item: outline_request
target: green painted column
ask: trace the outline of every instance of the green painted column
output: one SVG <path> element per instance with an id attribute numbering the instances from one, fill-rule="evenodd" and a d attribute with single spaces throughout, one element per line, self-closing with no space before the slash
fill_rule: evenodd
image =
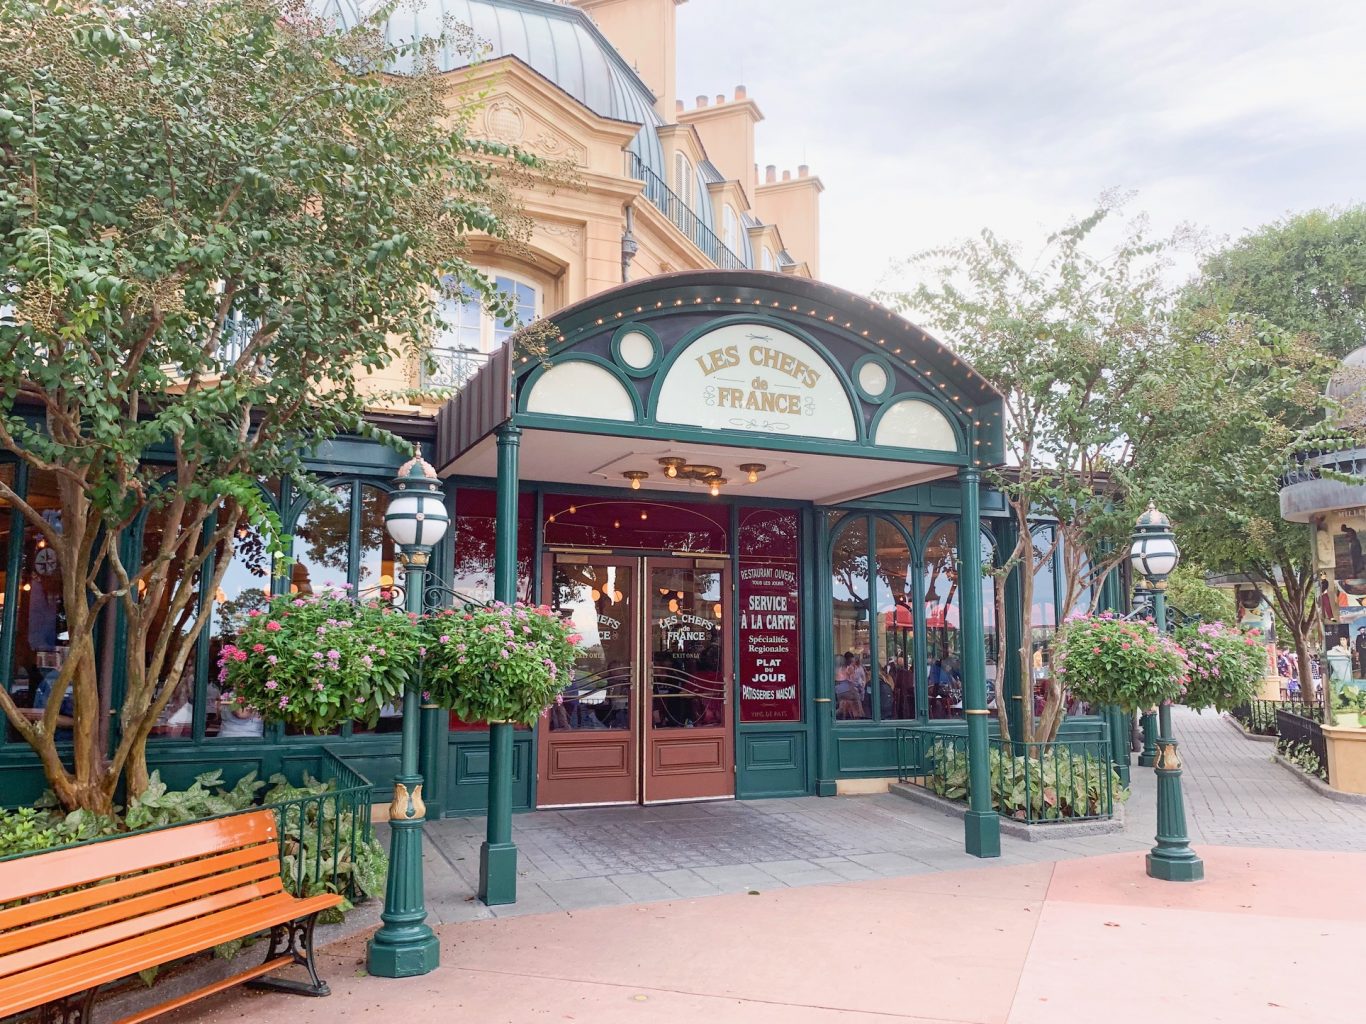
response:
<path id="1" fill-rule="evenodd" d="M 961 493 L 961 517 L 959 527 L 959 577 L 960 625 L 963 654 L 963 700 L 968 732 L 969 808 L 965 817 L 965 848 L 969 854 L 980 857 L 998 857 L 1001 851 L 999 818 L 991 805 L 989 769 L 989 748 L 984 661 L 984 637 L 982 607 L 980 520 L 980 471 L 965 466 L 959 473 Z"/>
<path id="2" fill-rule="evenodd" d="M 368 971 L 373 975 L 392 978 L 412 977 L 432 972 L 439 964 L 439 941 L 426 922 L 422 844 L 425 813 L 419 764 L 420 684 L 411 678 L 404 690 L 400 773 L 395 777 L 393 799 L 389 810 L 390 846 L 384 910 L 381 916 L 383 925 L 369 941 L 367 955 Z M 423 606 L 424 578 L 430 549 L 404 550 L 406 608 L 411 612 L 420 612 Z"/>
<path id="3" fill-rule="evenodd" d="M 1156 844 L 1145 858 L 1148 877 L 1172 881 L 1199 881 L 1204 879 L 1203 862 L 1190 846 L 1181 784 L 1182 768 L 1177 744 L 1173 737 L 1171 705 L 1164 703 L 1160 709 L 1156 767 L 1157 787 L 1157 819 Z M 1165 631 L 1165 592 L 1159 588 L 1154 595 L 1154 611 L 1159 630 Z"/>
<path id="4" fill-rule="evenodd" d="M 1129 786 L 1131 779 L 1131 760 L 1129 722 L 1129 716 L 1119 706 L 1110 706 L 1108 710 L 1107 721 L 1109 726 L 1112 760 L 1115 770 L 1118 774 L 1123 785 Z"/>
<path id="5" fill-rule="evenodd" d="M 497 722 L 489 726 L 489 772 L 486 839 L 480 850 L 479 899 L 488 906 L 516 903 L 517 849 L 512 840 L 512 780 L 514 764 L 513 725 L 509 722 Z M 497 468 L 494 595 L 497 601 L 510 604 L 516 600 L 517 577 L 519 460 L 520 430 L 511 424 L 505 424 L 497 430 Z"/>
<path id="6" fill-rule="evenodd" d="M 423 704 L 420 711 L 421 759 L 421 772 L 426 783 L 427 796 L 426 803 L 426 819 L 438 820 L 444 814 L 444 786 L 439 784 L 443 777 L 443 769 L 441 753 L 447 739 L 445 726 L 446 712 L 434 705 L 430 706 Z"/>
<path id="7" fill-rule="evenodd" d="M 833 699 L 833 675 L 829 666 L 833 665 L 836 652 L 831 649 L 833 600 L 830 588 L 830 523 L 827 514 L 817 511 L 811 520 L 818 533 L 813 548 L 816 556 L 811 570 L 816 598 L 811 604 L 812 612 L 804 615 L 804 622 L 813 625 L 816 639 L 812 645 L 813 683 L 813 727 L 815 731 L 816 761 L 816 795 L 826 797 L 837 795 L 837 774 L 835 744 L 835 705 Z"/>
<path id="8" fill-rule="evenodd" d="M 1020 571 L 1016 568 L 1005 579 L 1005 598 L 1006 664 L 998 667 L 998 676 L 1004 679 L 1003 691 L 1011 737 L 1018 745 L 1023 734 L 1025 693 L 1029 687 L 1022 682 L 1019 655 L 1030 610 L 1022 607 Z M 1013 523 L 1002 523 L 999 535 L 999 549 L 1005 552 L 1013 550 L 1018 534 Z M 1024 753 L 1024 746 L 1017 746 L 1014 751 L 1018 756 Z"/>

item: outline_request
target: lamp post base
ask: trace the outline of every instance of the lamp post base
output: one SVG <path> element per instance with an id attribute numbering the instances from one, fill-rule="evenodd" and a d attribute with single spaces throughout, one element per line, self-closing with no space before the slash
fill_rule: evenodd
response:
<path id="1" fill-rule="evenodd" d="M 427 937 L 394 944 L 387 943 L 380 934 L 371 939 L 367 947 L 367 967 L 370 974 L 377 977 L 394 978 L 414 977 L 428 974 L 439 966 L 439 939 L 427 928 Z"/>
<path id="2" fill-rule="evenodd" d="M 995 811 L 987 812 L 969 810 L 964 817 L 965 833 L 965 850 L 970 855 L 982 858 L 992 858 L 1001 856 L 1000 827 L 999 815 Z"/>
<path id="3" fill-rule="evenodd" d="M 1155 879 L 1179 882 L 1201 881 L 1204 877 L 1204 865 L 1189 843 L 1181 784 L 1182 771 L 1177 743 L 1170 738 L 1169 710 L 1164 706 L 1164 736 L 1158 740 L 1157 781 L 1157 821 L 1156 844 L 1146 858 L 1147 875 Z"/>

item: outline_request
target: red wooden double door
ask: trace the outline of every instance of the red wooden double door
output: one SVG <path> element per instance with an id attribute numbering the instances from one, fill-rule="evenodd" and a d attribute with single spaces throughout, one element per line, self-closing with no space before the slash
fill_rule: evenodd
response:
<path id="1" fill-rule="evenodd" d="M 624 803 L 650 803 L 727 797 L 735 795 L 729 630 L 730 600 L 729 573 L 726 561 L 672 557 L 596 556 L 563 553 L 549 556 L 547 601 L 560 613 L 571 617 L 583 638 L 572 681 L 542 723 L 538 743 L 538 807 Z"/>

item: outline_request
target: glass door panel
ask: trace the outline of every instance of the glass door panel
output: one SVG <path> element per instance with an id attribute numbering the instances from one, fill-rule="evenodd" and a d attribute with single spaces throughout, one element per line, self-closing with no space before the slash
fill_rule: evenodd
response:
<path id="1" fill-rule="evenodd" d="M 541 806 L 633 802 L 637 799 L 637 760 L 635 683 L 638 657 L 637 603 L 638 567 L 635 560 L 592 560 L 561 557 L 556 559 L 551 573 L 549 602 L 559 614 L 570 617 L 582 638 L 571 681 L 543 721 L 538 748 L 539 786 L 537 803 Z"/>
<path id="2" fill-rule="evenodd" d="M 649 705 L 645 733 L 643 774 L 644 802 L 693 799 L 734 795 L 731 713 L 729 699 L 731 671 L 727 638 L 729 601 L 727 569 L 701 567 L 689 559 L 647 559 L 645 602 L 649 608 L 646 645 L 646 670 Z"/>

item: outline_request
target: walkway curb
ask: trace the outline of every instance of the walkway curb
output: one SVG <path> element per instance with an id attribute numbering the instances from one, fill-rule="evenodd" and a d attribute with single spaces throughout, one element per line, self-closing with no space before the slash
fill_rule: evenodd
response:
<path id="1" fill-rule="evenodd" d="M 1252 733 L 1246 729 L 1234 718 L 1230 715 L 1224 714 L 1220 717 L 1225 721 L 1244 738 L 1255 742 L 1270 743 L 1274 744 L 1278 740 L 1276 736 L 1258 734 Z"/>
<path id="2" fill-rule="evenodd" d="M 1122 833 L 1125 829 L 1123 804 L 1116 802 L 1112 818 L 1074 822 L 1058 822 L 1030 825 L 998 814 L 1001 834 L 1031 842 L 1038 842 Z M 926 788 L 914 784 L 894 783 L 889 788 L 889 793 L 917 804 L 938 810 L 943 814 L 963 819 L 967 810 L 966 806 L 939 796 Z"/>
<path id="3" fill-rule="evenodd" d="M 1310 775 L 1277 753 L 1274 757 L 1275 763 L 1279 764 L 1302 782 L 1321 796 L 1337 802 L 1361 806 L 1366 806 L 1366 795 L 1343 792 L 1333 788 L 1314 776 Z"/>

